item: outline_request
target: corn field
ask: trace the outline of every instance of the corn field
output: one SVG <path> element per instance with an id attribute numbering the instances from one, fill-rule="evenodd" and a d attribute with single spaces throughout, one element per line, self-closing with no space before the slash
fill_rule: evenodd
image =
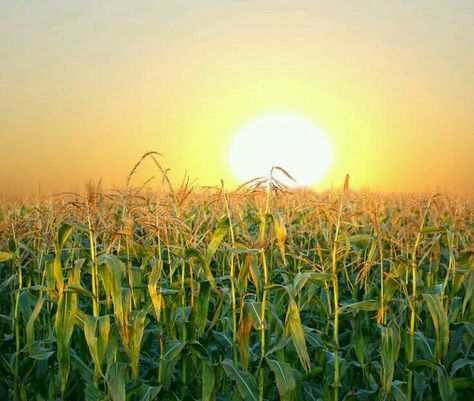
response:
<path id="1" fill-rule="evenodd" d="M 219 187 L 193 191 L 189 185 L 156 193 L 128 185 L 125 190 L 108 192 L 92 187 L 84 194 L 64 194 L 44 201 L 4 203 L 0 208 L 0 395 L 3 400 L 109 400 L 113 401 L 190 400 L 247 400 L 389 400 L 474 400 L 474 284 L 472 199 L 435 194 L 426 197 L 367 194 L 349 190 L 348 181 L 343 189 L 322 193 L 300 191 L 288 192 L 276 181 L 255 180 L 231 193 Z"/>

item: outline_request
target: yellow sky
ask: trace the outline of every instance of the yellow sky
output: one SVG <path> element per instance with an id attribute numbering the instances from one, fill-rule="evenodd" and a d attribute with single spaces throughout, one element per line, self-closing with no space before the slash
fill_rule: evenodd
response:
<path id="1" fill-rule="evenodd" d="M 348 171 L 352 185 L 386 191 L 462 190 L 474 188 L 474 2 L 397 1 L 392 3 L 373 1 L 282 1 L 114 2 L 112 7 L 104 2 L 1 2 L 0 7 L 0 61 L 0 194 L 35 194 L 40 184 L 43 192 L 81 189 L 87 180 L 102 178 L 106 188 L 122 185 L 130 168 L 143 153 L 153 149 L 166 155 L 161 159 L 176 180 L 186 171 L 202 185 L 218 184 L 221 177 L 231 185 L 238 183 L 227 162 L 228 142 L 250 120 L 271 113 L 292 113 L 309 119 L 327 134 L 334 146 L 334 164 L 318 188 L 339 185 Z M 151 164 L 146 164 L 136 182 L 155 174 Z"/>

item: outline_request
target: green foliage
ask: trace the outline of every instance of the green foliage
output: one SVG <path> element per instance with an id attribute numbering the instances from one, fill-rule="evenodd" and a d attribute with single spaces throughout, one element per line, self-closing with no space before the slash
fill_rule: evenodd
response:
<path id="1" fill-rule="evenodd" d="M 6 400 L 151 401 L 155 400 L 250 401 L 354 400 L 437 401 L 474 399 L 474 284 L 472 203 L 438 196 L 435 203 L 409 197 L 357 197 L 350 193 L 298 193 L 276 197 L 273 192 L 216 193 L 189 195 L 183 188 L 158 197 L 129 189 L 113 194 L 88 193 L 85 197 L 18 206 L 0 206 L 0 395 Z M 373 217 L 374 206 L 378 212 L 376 226 Z"/>

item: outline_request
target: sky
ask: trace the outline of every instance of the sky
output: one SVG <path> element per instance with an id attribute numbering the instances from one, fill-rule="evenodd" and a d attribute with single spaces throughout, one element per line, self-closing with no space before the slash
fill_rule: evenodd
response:
<path id="1" fill-rule="evenodd" d="M 294 114 L 312 121 L 331 141 L 335 158 L 326 176 L 313 187 L 318 190 L 341 185 L 347 172 L 351 177 L 351 186 L 389 192 L 419 192 L 433 189 L 451 191 L 472 190 L 474 183 L 474 1 L 466 1 L 152 1 L 43 1 L 0 2 L 0 194 L 32 194 L 83 189 L 85 182 L 102 180 L 104 188 L 123 187 L 127 174 L 143 153 L 154 150 L 164 155 L 159 159 L 177 183 L 186 171 L 197 185 L 217 185 L 222 178 L 229 187 L 239 183 L 228 162 L 228 148 L 234 136 L 251 120 L 274 113 Z M 136 185 L 159 173 L 148 161 L 133 180 Z"/>

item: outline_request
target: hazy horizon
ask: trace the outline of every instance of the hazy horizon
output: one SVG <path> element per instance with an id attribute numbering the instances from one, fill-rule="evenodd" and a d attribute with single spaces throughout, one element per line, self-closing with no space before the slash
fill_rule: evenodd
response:
<path id="1" fill-rule="evenodd" d="M 0 194 L 6 197 L 58 192 L 82 190 L 86 181 L 102 179 L 104 188 L 123 187 L 127 174 L 142 154 L 153 149 L 165 155 L 160 160 L 177 184 L 186 171 L 198 185 L 219 185 L 221 177 L 231 187 L 239 184 L 227 158 L 230 140 L 251 120 L 271 113 L 291 113 L 311 121 L 331 140 L 335 158 L 325 177 L 312 188 L 319 190 L 340 186 L 346 173 L 350 173 L 352 187 L 384 192 L 472 191 L 474 187 L 474 115 L 470 109 L 474 103 L 474 1 L 438 2 L 425 1 L 386 3 L 371 1 L 352 2 L 306 1 L 284 2 L 254 1 L 146 2 L 57 2 L 2 2 L 0 68 Z M 151 162 L 145 163 L 136 178 L 137 185 L 157 173 Z"/>

